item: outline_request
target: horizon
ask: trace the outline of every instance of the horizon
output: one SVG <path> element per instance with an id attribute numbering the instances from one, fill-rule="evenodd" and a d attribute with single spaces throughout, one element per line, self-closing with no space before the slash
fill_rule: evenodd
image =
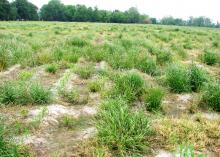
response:
<path id="1" fill-rule="evenodd" d="M 141 14 L 145 14 L 149 16 L 150 17 L 160 19 L 164 17 L 171 16 L 175 18 L 180 18 L 185 20 L 189 18 L 190 16 L 197 17 L 204 16 L 209 18 L 215 23 L 220 20 L 220 18 L 217 13 L 216 15 L 218 8 L 219 5 L 220 7 L 220 2 L 217 0 L 205 0 L 201 1 L 197 0 L 192 1 L 188 0 L 183 1 L 169 0 L 165 1 L 161 0 L 151 0 L 147 1 L 141 0 L 125 0 L 119 1 L 113 0 L 109 0 L 104 3 L 100 0 L 61 0 L 62 3 L 66 5 L 75 5 L 79 4 L 84 5 L 88 7 L 93 7 L 97 6 L 99 9 L 110 10 L 110 11 L 117 10 L 124 11 L 130 8 L 131 7 L 136 7 L 139 11 Z M 27 0 L 30 2 L 34 4 L 40 9 L 43 5 L 48 3 L 50 1 L 48 0 Z"/>

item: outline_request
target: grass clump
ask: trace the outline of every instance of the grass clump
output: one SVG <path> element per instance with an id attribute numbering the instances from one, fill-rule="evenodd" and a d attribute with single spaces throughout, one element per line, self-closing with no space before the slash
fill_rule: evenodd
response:
<path id="1" fill-rule="evenodd" d="M 202 98 L 202 102 L 205 106 L 206 105 L 212 109 L 218 111 L 220 111 L 220 85 L 216 83 L 212 83 L 208 84 L 205 88 Z"/>
<path id="2" fill-rule="evenodd" d="M 33 84 L 31 85 L 29 90 L 32 101 L 32 103 L 37 104 L 45 104 L 49 103 L 50 99 L 51 99 L 51 95 L 49 90 L 43 87 L 42 85 L 38 84 Z"/>
<path id="3" fill-rule="evenodd" d="M 208 77 L 205 71 L 201 68 L 194 64 L 192 64 L 189 68 L 189 75 L 191 87 L 192 91 L 196 92 L 196 91 L 200 90 L 203 84 L 208 81 Z"/>
<path id="4" fill-rule="evenodd" d="M 34 83 L 30 84 L 23 82 L 9 81 L 11 82 L 4 82 L 4 83 L 0 85 L 0 103 L 3 104 L 7 105 L 12 104 L 22 105 L 33 104 L 44 104 L 49 102 L 50 100 L 50 91 L 39 84 Z"/>
<path id="5" fill-rule="evenodd" d="M 45 69 L 46 72 L 54 74 L 57 72 L 58 68 L 58 66 L 54 64 L 49 64 Z"/>
<path id="6" fill-rule="evenodd" d="M 156 60 L 152 58 L 147 57 L 143 57 L 143 58 L 139 60 L 137 64 L 137 68 L 141 70 L 141 71 L 151 75 L 155 75 L 157 71 L 157 67 Z"/>
<path id="7" fill-rule="evenodd" d="M 159 88 L 151 88 L 153 89 L 149 89 L 146 94 L 144 98 L 145 106 L 148 111 L 156 111 L 160 110 L 162 101 L 164 94 L 163 90 Z"/>
<path id="8" fill-rule="evenodd" d="M 87 104 L 88 102 L 89 96 L 88 96 L 89 94 L 87 90 L 74 90 L 74 89 L 70 91 L 63 91 L 61 94 L 64 100 L 74 105 L 79 104 Z"/>
<path id="9" fill-rule="evenodd" d="M 18 74 L 20 75 L 18 76 L 19 80 L 26 81 L 30 79 L 33 75 L 33 73 L 32 72 L 24 71 Z"/>
<path id="10" fill-rule="evenodd" d="M 59 127 L 64 127 L 70 129 L 74 128 L 76 126 L 77 120 L 74 118 L 70 116 L 63 116 L 59 121 Z"/>
<path id="11" fill-rule="evenodd" d="M 94 64 L 87 64 L 85 65 L 80 65 L 76 67 L 75 72 L 79 75 L 80 75 L 81 78 L 86 79 L 87 79 L 92 76 L 92 75 L 95 71 L 95 69 L 93 65 Z"/>
<path id="12" fill-rule="evenodd" d="M 217 63 L 218 62 L 218 58 L 217 54 L 209 51 L 205 51 L 203 55 L 202 54 L 202 58 L 203 62 L 207 64 L 208 65 L 213 65 Z"/>
<path id="13" fill-rule="evenodd" d="M 123 98 L 129 102 L 132 102 L 136 100 L 138 96 L 140 96 L 142 94 L 144 86 L 144 81 L 142 77 L 139 74 L 135 73 L 129 73 L 122 76 L 115 76 L 117 77 L 115 81 L 115 89 L 114 94 L 118 97 L 119 95 Z"/>
<path id="14" fill-rule="evenodd" d="M 19 157 L 21 156 L 21 152 L 20 154 L 18 146 L 12 144 L 6 140 L 5 140 L 4 136 L 5 128 L 4 130 L 5 126 L 2 124 L 0 124 L 0 155 L 3 157 Z"/>
<path id="15" fill-rule="evenodd" d="M 178 93 L 187 92 L 191 90 L 190 87 L 190 80 L 189 78 L 187 69 L 179 65 L 175 64 L 169 66 L 166 74 L 166 81 L 171 90 L 172 91 Z"/>
<path id="16" fill-rule="evenodd" d="M 134 113 L 130 111 L 127 105 L 124 100 L 118 99 L 120 100 L 109 100 L 102 105 L 102 109 L 98 116 L 97 128 L 98 132 L 98 138 L 99 142 L 107 147 L 107 148 L 115 153 L 120 156 L 125 156 L 130 155 L 139 154 L 145 151 L 148 147 L 148 142 L 146 138 L 149 134 L 150 136 L 151 130 L 149 118 L 145 116 L 142 112 L 138 112 Z"/>
<path id="17" fill-rule="evenodd" d="M 98 81 L 93 81 L 89 82 L 88 87 L 90 91 L 91 92 L 95 92 L 93 93 L 101 91 L 102 87 L 102 86 L 101 82 L 97 80 Z"/>

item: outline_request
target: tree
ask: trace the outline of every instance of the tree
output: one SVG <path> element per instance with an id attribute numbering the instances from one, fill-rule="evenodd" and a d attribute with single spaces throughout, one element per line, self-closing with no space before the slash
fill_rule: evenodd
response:
<path id="1" fill-rule="evenodd" d="M 0 20 L 9 20 L 9 16 L 10 18 L 9 14 L 10 16 L 10 5 L 8 1 L 6 0 L 0 0 Z"/>
<path id="2" fill-rule="evenodd" d="M 49 2 L 49 3 L 43 6 L 40 11 L 40 16 L 42 20 L 51 21 L 65 21 L 65 8 L 64 4 L 63 4 L 58 0 L 52 0 L 50 1 Z"/>
<path id="3" fill-rule="evenodd" d="M 71 5 L 66 5 L 68 6 L 65 6 L 64 12 L 65 20 L 68 21 L 74 21 L 75 20 L 74 17 L 76 11 L 76 7 Z"/>
<path id="4" fill-rule="evenodd" d="M 22 20 L 38 20 L 38 15 L 37 11 L 38 9 L 35 5 L 31 3 L 26 0 L 16 0 L 10 4 L 14 7 L 12 12 L 13 16 L 14 16 L 16 12 L 16 18 Z"/>
<path id="5" fill-rule="evenodd" d="M 137 9 L 138 8 L 133 7 L 129 8 L 129 10 L 127 11 L 128 17 L 128 23 L 138 23 L 140 19 L 140 15 Z"/>

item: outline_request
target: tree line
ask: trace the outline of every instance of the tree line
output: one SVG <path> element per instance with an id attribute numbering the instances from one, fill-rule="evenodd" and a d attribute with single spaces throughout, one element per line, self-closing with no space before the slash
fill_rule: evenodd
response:
<path id="1" fill-rule="evenodd" d="M 51 0 L 46 4 L 39 9 L 35 5 L 31 3 L 26 0 L 14 0 L 10 4 L 8 0 L 0 0 L 0 20 L 28 20 L 33 21 L 37 20 L 50 21 L 66 21 L 89 22 L 94 22 L 117 23 L 147 23 L 168 25 L 189 26 L 213 27 L 220 27 L 220 23 L 214 24 L 209 18 L 203 17 L 199 17 L 197 18 L 191 17 L 187 20 L 185 20 L 178 18 L 169 17 L 165 17 L 160 20 L 154 18 L 150 18 L 144 14 L 140 14 L 137 8 L 132 7 L 126 11 L 121 11 L 117 10 L 111 11 L 104 10 L 100 10 L 96 7 L 92 8 L 93 7 L 87 7 L 84 5 L 65 5 L 59 0 Z"/>

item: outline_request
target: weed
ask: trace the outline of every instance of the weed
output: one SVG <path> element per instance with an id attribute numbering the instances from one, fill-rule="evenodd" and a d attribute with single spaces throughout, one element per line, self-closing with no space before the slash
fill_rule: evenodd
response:
<path id="1" fill-rule="evenodd" d="M 203 62 L 207 64 L 208 65 L 213 65 L 217 63 L 218 59 L 218 58 L 217 54 L 210 51 L 205 51 L 202 57 Z"/>
<path id="2" fill-rule="evenodd" d="M 187 69 L 179 65 L 176 65 L 174 64 L 169 66 L 167 71 L 166 74 L 166 81 L 171 90 L 178 93 L 185 92 L 189 92 L 191 90 L 190 85 L 190 80 L 188 74 Z"/>
<path id="3" fill-rule="evenodd" d="M 32 103 L 37 104 L 46 104 L 50 102 L 51 98 L 51 94 L 49 90 L 40 85 L 41 84 L 35 83 L 37 84 L 33 84 L 31 85 L 29 90 L 32 101 Z"/>
<path id="4" fill-rule="evenodd" d="M 102 105 L 102 109 L 98 116 L 97 128 L 98 130 L 98 138 L 99 142 L 106 146 L 111 150 L 120 156 L 125 156 L 130 155 L 139 154 L 146 150 L 148 146 L 148 142 L 146 138 L 151 132 L 150 122 L 148 117 L 145 116 L 142 112 L 138 112 L 134 113 L 130 111 L 129 110 L 127 104 L 122 100 L 109 100 Z"/>
<path id="5" fill-rule="evenodd" d="M 173 61 L 172 60 L 172 55 L 169 51 L 165 50 L 160 50 L 156 55 L 157 63 L 162 64 L 169 62 Z"/>
<path id="6" fill-rule="evenodd" d="M 77 122 L 75 118 L 69 116 L 66 116 L 62 117 L 59 121 L 59 127 L 65 127 L 69 129 L 72 129 L 74 126 L 75 128 L 75 126 Z"/>
<path id="7" fill-rule="evenodd" d="M 81 78 L 86 79 L 87 79 L 92 76 L 92 75 L 95 71 L 93 64 L 88 64 L 84 65 L 80 65 L 76 67 L 75 72 L 80 75 Z"/>
<path id="8" fill-rule="evenodd" d="M 205 105 L 206 105 L 212 109 L 218 111 L 220 111 L 220 85 L 216 83 L 210 83 L 205 87 L 202 99 L 202 103 Z"/>
<path id="9" fill-rule="evenodd" d="M 89 44 L 88 43 L 88 42 L 84 40 L 81 38 L 75 37 L 77 38 L 73 38 L 68 41 L 68 45 L 69 44 L 73 46 L 79 47 L 83 47 Z"/>
<path id="10" fill-rule="evenodd" d="M 2 124 L 0 124 L 0 152 L 1 156 L 8 157 L 20 157 L 21 155 L 19 151 L 19 150 L 18 146 L 12 144 L 4 138 L 5 130 L 5 126 Z"/>
<path id="11" fill-rule="evenodd" d="M 192 64 L 189 69 L 189 75 L 191 87 L 192 91 L 196 92 L 196 91 L 200 90 L 203 84 L 208 81 L 207 74 L 203 69 L 194 64 Z"/>
<path id="12" fill-rule="evenodd" d="M 160 110 L 161 106 L 162 98 L 163 100 L 164 92 L 163 93 L 162 89 L 158 88 L 151 88 L 153 89 L 149 89 L 146 94 L 144 98 L 145 100 L 144 99 L 146 109 L 149 111 L 156 111 Z"/>
<path id="13" fill-rule="evenodd" d="M 102 85 L 100 81 L 96 80 L 97 81 L 93 81 L 89 82 L 88 87 L 91 92 L 97 92 L 101 91 L 102 87 Z"/>
<path id="14" fill-rule="evenodd" d="M 139 74 L 135 73 L 130 73 L 120 76 L 116 76 L 115 85 L 115 94 L 117 98 L 120 95 L 126 100 L 129 102 L 132 102 L 137 99 L 137 97 L 141 95 L 143 91 L 144 84 L 144 80 L 143 79 Z"/>
<path id="15" fill-rule="evenodd" d="M 57 72 L 58 68 L 59 67 L 55 64 L 50 64 L 46 67 L 45 71 L 49 73 L 55 74 Z"/>
<path id="16" fill-rule="evenodd" d="M 137 68 L 146 73 L 151 75 L 155 75 L 157 73 L 157 69 L 156 60 L 154 58 L 150 57 L 142 57 L 137 63 Z"/>
<path id="17" fill-rule="evenodd" d="M 32 104 L 39 104 L 48 103 L 50 99 L 50 94 L 49 90 L 46 89 L 41 86 L 42 85 L 36 84 L 28 84 L 24 82 L 18 82 L 12 81 L 10 82 L 4 82 L 0 87 L 0 103 L 8 105 L 9 104 L 19 104 L 23 105 Z"/>
<path id="18" fill-rule="evenodd" d="M 28 71 L 22 71 L 21 73 L 20 71 L 18 78 L 20 79 L 18 80 L 25 81 L 26 81 L 30 79 L 33 75 L 33 73 Z"/>

